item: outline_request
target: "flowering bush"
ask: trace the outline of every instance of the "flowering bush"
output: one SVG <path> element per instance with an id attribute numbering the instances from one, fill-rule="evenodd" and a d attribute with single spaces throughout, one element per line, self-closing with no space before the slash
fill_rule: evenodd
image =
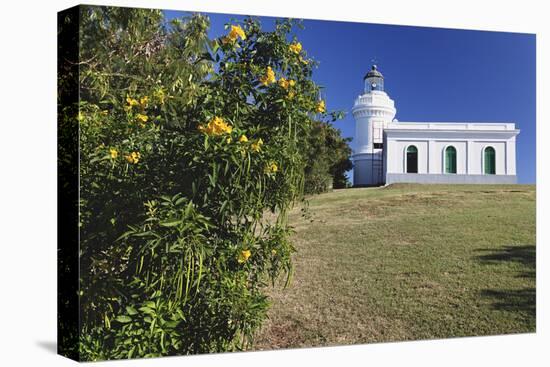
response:
<path id="1" fill-rule="evenodd" d="M 280 21 L 273 32 L 262 31 L 259 22 L 249 18 L 240 24 L 228 24 L 228 34 L 213 40 L 207 39 L 208 19 L 198 14 L 165 27 L 161 11 L 82 6 L 81 10 L 80 95 L 77 120 L 80 127 L 80 275 L 79 292 L 80 318 L 80 359 L 94 360 L 226 351 L 245 348 L 264 318 L 269 303 L 262 289 L 283 274 L 290 280 L 292 248 L 286 211 L 302 196 L 309 145 L 304 143 L 313 131 L 313 120 L 326 116 L 325 103 L 318 100 L 319 88 L 311 79 L 314 62 L 308 59 L 300 43 L 291 37 L 293 21 Z M 63 122 L 75 117 L 64 115 Z"/>

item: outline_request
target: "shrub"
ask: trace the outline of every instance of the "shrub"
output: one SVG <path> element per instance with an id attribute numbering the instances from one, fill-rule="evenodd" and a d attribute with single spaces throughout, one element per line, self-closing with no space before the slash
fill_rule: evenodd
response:
<path id="1" fill-rule="evenodd" d="M 296 21 L 280 21 L 273 32 L 263 31 L 255 19 L 227 25 L 228 33 L 220 39 L 208 39 L 209 18 L 199 14 L 165 25 L 161 11 L 83 6 L 80 19 L 80 100 L 76 118 L 80 128 L 80 284 L 79 293 L 80 321 L 80 359 L 94 360 L 226 351 L 245 348 L 264 318 L 269 303 L 262 289 L 283 274 L 290 280 L 292 246 L 288 239 L 291 229 L 287 223 L 287 210 L 302 196 L 309 145 L 303 144 L 314 130 L 315 120 L 328 116 L 318 98 L 319 88 L 311 79 L 314 64 L 292 34 Z M 62 121 L 74 121 L 75 115 L 64 115 Z"/>

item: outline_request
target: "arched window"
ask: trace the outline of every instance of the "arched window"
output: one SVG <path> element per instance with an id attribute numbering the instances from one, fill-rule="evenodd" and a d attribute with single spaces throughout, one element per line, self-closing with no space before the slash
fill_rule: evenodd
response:
<path id="1" fill-rule="evenodd" d="M 416 147 L 417 146 L 411 145 L 407 148 L 406 153 L 406 172 L 409 173 L 418 173 L 418 151 Z"/>
<path id="2" fill-rule="evenodd" d="M 496 157 L 495 150 L 494 148 L 489 146 L 484 149 L 484 174 L 495 174 L 496 172 Z"/>
<path id="3" fill-rule="evenodd" d="M 456 173 L 457 171 L 457 163 L 456 152 L 456 148 L 452 146 L 448 146 L 445 150 L 445 173 Z"/>

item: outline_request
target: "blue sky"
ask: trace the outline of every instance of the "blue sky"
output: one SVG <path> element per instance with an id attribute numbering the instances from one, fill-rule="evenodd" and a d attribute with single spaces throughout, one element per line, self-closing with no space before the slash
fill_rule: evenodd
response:
<path id="1" fill-rule="evenodd" d="M 296 29 L 296 34 L 310 57 L 321 63 L 314 73 L 314 80 L 323 87 L 328 109 L 346 111 L 346 117 L 333 124 L 347 137 L 354 137 L 354 121 L 350 111 L 355 98 L 362 92 L 363 85 L 362 78 L 375 58 L 385 78 L 385 90 L 396 103 L 397 113 L 396 117 L 399 121 L 470 122 L 514 122 L 521 131 L 517 138 L 517 173 L 519 183 L 535 183 L 536 177 L 536 120 L 535 89 L 536 85 L 535 64 L 535 35 L 514 33 L 477 31 L 330 21 L 304 20 L 305 29 Z M 211 19 L 210 36 L 217 37 L 227 33 L 223 26 L 232 18 L 243 19 L 240 15 L 206 13 Z M 275 18 L 258 16 L 265 30 L 273 29 Z M 165 11 L 167 19 L 188 15 L 184 12 Z"/>

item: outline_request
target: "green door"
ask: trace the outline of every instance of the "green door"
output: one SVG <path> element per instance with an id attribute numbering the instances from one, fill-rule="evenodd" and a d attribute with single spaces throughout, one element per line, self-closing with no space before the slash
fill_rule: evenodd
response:
<path id="1" fill-rule="evenodd" d="M 456 149 L 452 146 L 450 146 L 445 149 L 445 173 L 455 173 L 457 172 L 456 153 Z"/>
<path id="2" fill-rule="evenodd" d="M 486 147 L 484 151 L 484 173 L 487 174 L 495 174 L 496 172 L 496 166 L 495 151 L 493 147 Z"/>
<path id="3" fill-rule="evenodd" d="M 418 173 L 418 151 L 416 147 L 412 145 L 407 148 L 406 157 L 406 172 L 409 173 Z"/>

